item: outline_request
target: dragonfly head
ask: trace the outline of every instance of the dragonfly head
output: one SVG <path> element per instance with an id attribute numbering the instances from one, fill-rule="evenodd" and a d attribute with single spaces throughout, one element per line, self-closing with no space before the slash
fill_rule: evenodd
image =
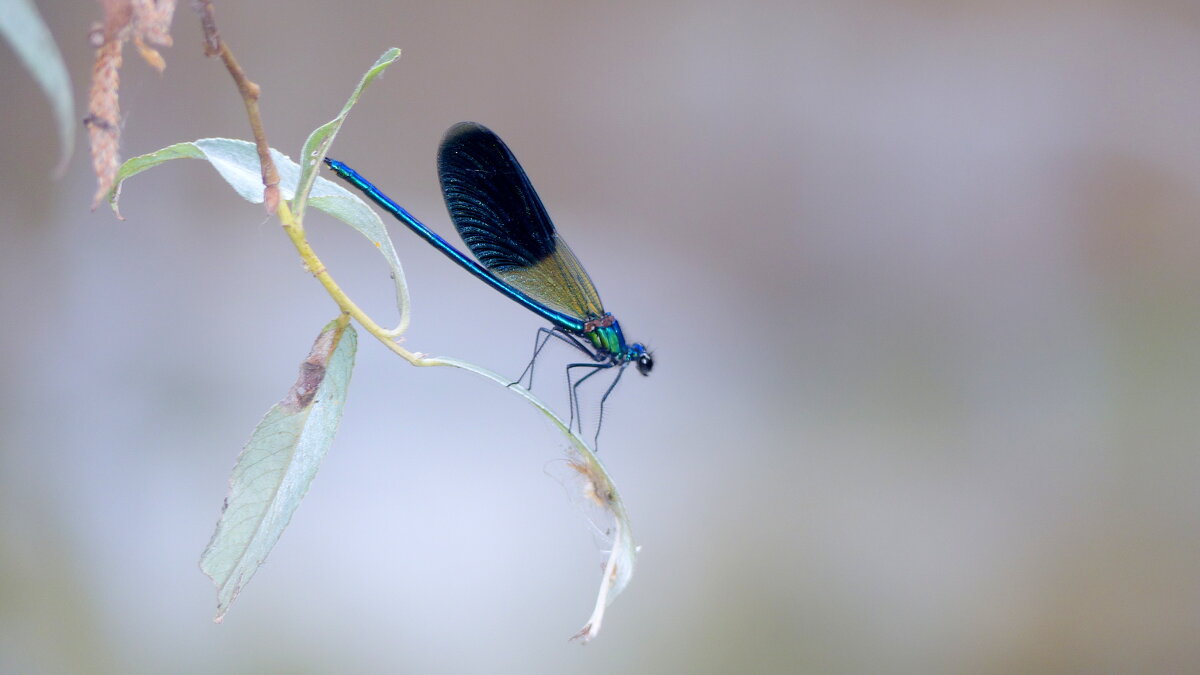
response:
<path id="1" fill-rule="evenodd" d="M 652 356 L 646 348 L 641 343 L 635 343 L 629 346 L 628 355 L 628 359 L 636 362 L 636 366 L 641 375 L 648 376 L 653 367 L 653 360 Z"/>

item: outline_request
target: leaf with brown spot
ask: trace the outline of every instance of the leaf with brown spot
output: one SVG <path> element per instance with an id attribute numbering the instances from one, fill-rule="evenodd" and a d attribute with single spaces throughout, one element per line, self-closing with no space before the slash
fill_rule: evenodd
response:
<path id="1" fill-rule="evenodd" d="M 239 457 L 230 480 L 230 489 L 214 534 L 200 561 L 201 570 L 212 579 L 218 590 L 218 607 L 215 621 L 220 621 L 240 592 L 272 550 L 307 491 L 334 437 L 342 414 L 356 349 L 356 332 L 346 321 L 334 321 L 326 326 L 316 340 L 308 357 L 302 362 L 297 380 L 280 402 L 271 409 L 257 427 Z"/>

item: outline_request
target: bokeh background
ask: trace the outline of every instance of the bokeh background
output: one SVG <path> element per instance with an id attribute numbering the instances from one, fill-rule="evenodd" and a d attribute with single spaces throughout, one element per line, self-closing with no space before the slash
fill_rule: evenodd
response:
<path id="1" fill-rule="evenodd" d="M 412 368 L 363 338 L 342 429 L 293 525 L 221 625 L 211 623 L 215 592 L 196 564 L 217 519 L 233 460 L 261 415 L 283 395 L 332 306 L 262 207 L 242 203 L 204 163 L 178 161 L 132 179 L 123 191 L 124 222 L 88 209 L 94 185 L 83 143 L 62 180 L 50 177 L 57 151 L 49 105 L 8 49 L 1 47 L 0 304 L 0 672 L 304 672 L 723 673 L 1180 672 L 1200 670 L 1200 4 L 1188 1 L 1020 2 L 530 2 L 217 3 L 219 28 L 258 85 L 271 144 L 294 156 L 309 131 L 334 116 L 365 69 L 391 45 L 404 54 L 357 106 L 333 150 L 437 228 L 449 233 L 434 169 L 435 146 L 448 125 L 469 118 L 494 127 L 512 146 L 628 334 L 656 350 L 653 376 L 627 375 L 608 409 L 601 452 L 631 511 L 642 554 L 633 584 L 611 607 L 601 636 L 585 648 L 567 641 L 589 614 L 603 559 L 581 515 L 550 474 L 566 443 L 521 400 L 464 372 Z M 223 67 L 202 55 L 197 19 L 181 6 L 162 78 L 127 50 L 122 86 L 125 157 L 203 136 L 249 137 L 243 108 Z M 467 359 L 515 376 L 525 364 L 538 321 L 393 226 L 414 298 L 410 348 Z M 333 274 L 381 321 L 395 322 L 386 267 L 365 240 L 317 213 L 308 225 Z M 39 2 L 69 64 L 82 118 L 91 56 L 85 35 L 100 9 L 87 3 Z M 542 391 L 554 393 L 561 351 L 543 361 Z"/>

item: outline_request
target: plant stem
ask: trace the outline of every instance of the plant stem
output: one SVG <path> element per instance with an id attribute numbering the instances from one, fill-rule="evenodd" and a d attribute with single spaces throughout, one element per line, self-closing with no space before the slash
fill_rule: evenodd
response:
<path id="1" fill-rule="evenodd" d="M 277 214 L 285 231 L 295 247 L 309 272 L 320 282 L 330 296 L 344 313 L 355 320 L 367 332 L 375 337 L 392 351 L 413 365 L 421 366 L 447 365 L 435 359 L 430 359 L 421 354 L 404 349 L 388 332 L 367 314 L 340 288 L 307 240 L 302 226 L 294 220 L 292 212 L 286 201 L 282 201 L 278 207 Z"/>
<path id="2" fill-rule="evenodd" d="M 264 204 L 268 213 L 275 213 L 280 201 L 279 175 L 270 155 L 270 151 L 258 104 L 261 88 L 248 78 L 238 63 L 232 51 L 221 38 L 216 26 L 213 6 L 210 0 L 204 0 L 194 4 L 195 9 L 200 16 L 205 38 L 205 52 L 207 56 L 219 55 L 234 80 L 243 100 L 246 109 L 259 156 L 262 179 L 264 186 Z"/>

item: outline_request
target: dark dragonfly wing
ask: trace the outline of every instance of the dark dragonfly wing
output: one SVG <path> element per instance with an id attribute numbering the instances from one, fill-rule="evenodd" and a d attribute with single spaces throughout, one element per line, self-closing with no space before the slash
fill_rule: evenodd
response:
<path id="1" fill-rule="evenodd" d="M 528 178 L 509 149 L 493 132 L 476 123 L 464 122 L 449 128 L 439 148 L 438 167 L 444 198 L 456 228 L 480 263 L 494 272 L 530 266 L 553 254 L 556 249 L 556 232 L 551 220 Z"/>
<path id="2" fill-rule="evenodd" d="M 464 242 L 479 262 L 498 277 L 551 308 L 587 320 L 604 316 L 602 303 L 589 276 L 570 249 L 557 234 L 550 217 L 528 178 L 513 154 L 498 136 L 482 125 L 464 121 L 454 126 L 446 133 L 439 150 L 438 165 L 443 194 L 452 220 Z"/>

